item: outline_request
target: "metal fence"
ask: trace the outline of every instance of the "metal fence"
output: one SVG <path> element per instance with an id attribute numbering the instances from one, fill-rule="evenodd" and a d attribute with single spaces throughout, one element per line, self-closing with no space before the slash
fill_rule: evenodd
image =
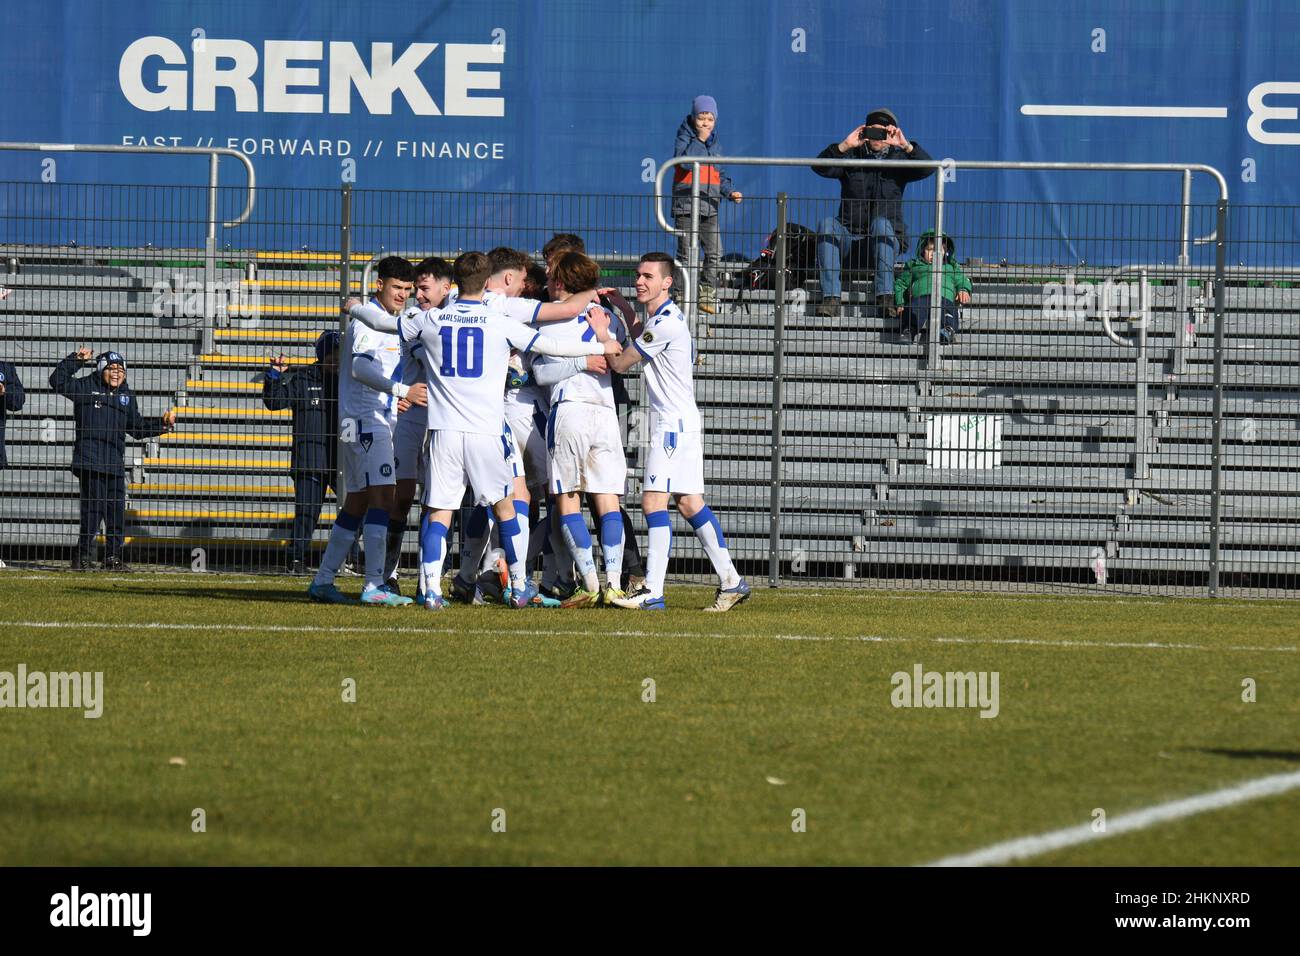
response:
<path id="1" fill-rule="evenodd" d="M 902 316 L 876 302 L 870 249 L 847 252 L 840 314 L 817 315 L 821 286 L 815 246 L 788 224 L 818 229 L 839 207 L 833 184 L 810 179 L 809 197 L 746 197 L 717 210 L 723 251 L 713 312 L 694 309 L 697 396 L 705 419 L 707 496 L 746 575 L 779 583 L 1213 593 L 1218 588 L 1292 588 L 1300 552 L 1300 321 L 1296 250 L 1274 237 L 1293 234 L 1294 209 L 1234 207 L 1228 232 L 1224 206 L 1195 202 L 1175 187 L 1167 202 L 1010 204 L 962 198 L 962 170 L 944 198 L 941 231 L 952 239 L 972 292 L 953 343 L 904 337 Z M 654 196 L 584 196 L 259 188 L 248 221 L 228 226 L 249 201 L 247 186 L 183 188 L 0 182 L 0 239 L 11 293 L 0 305 L 0 361 L 11 362 L 27 392 L 21 409 L 7 413 L 8 467 L 0 472 L 0 558 L 10 563 L 64 564 L 77 546 L 81 486 L 69 470 L 75 433 L 71 403 L 48 382 L 56 365 L 79 346 L 126 355 L 129 382 L 145 417 L 178 410 L 174 432 L 127 442 L 125 556 L 130 562 L 193 569 L 280 570 L 294 542 L 295 482 L 290 465 L 292 411 L 263 403 L 264 374 L 281 354 L 293 371 L 312 364 L 315 335 L 337 325 L 340 292 L 361 292 L 364 266 L 389 249 L 415 257 L 508 245 L 534 252 L 555 231 L 581 233 L 609 283 L 631 295 L 632 266 L 642 251 L 678 249 L 656 218 Z M 631 374 L 624 418 L 631 478 L 626 501 L 639 529 L 639 483 L 649 426 L 639 374 Z M 929 184 L 916 184 L 902 212 L 911 238 L 896 275 L 918 277 L 917 237 L 938 220 Z M 708 564 L 684 523 L 675 537 L 673 574 L 706 573 Z M 776 230 L 776 258 L 804 250 L 771 275 L 773 288 L 754 288 L 752 268 Z M 323 544 L 336 508 L 330 496 L 313 530 L 309 555 Z M 1227 238 L 1224 267 L 1216 279 L 1215 245 L 1192 242 L 1211 233 Z M 684 263 L 688 290 L 699 286 L 699 261 Z M 206 243 L 211 208 L 220 220 Z"/>

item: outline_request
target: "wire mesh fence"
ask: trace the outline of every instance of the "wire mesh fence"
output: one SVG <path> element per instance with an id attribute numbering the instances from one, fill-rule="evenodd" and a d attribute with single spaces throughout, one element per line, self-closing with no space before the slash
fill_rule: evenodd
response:
<path id="1" fill-rule="evenodd" d="M 695 387 L 704 422 L 706 496 L 745 575 L 771 582 L 1006 589 L 1012 587 L 1205 592 L 1215 570 L 1226 587 L 1293 588 L 1300 520 L 1296 297 L 1294 209 L 1234 207 L 1225 281 L 1216 287 L 1213 243 L 1183 243 L 1214 231 L 1215 208 L 1168 203 L 995 203 L 952 196 L 944 204 L 942 302 L 933 338 L 924 233 L 935 225 L 935 203 L 923 189 L 901 207 L 906 236 L 886 277 L 871 235 L 829 241 L 839 202 L 831 196 L 785 198 L 752 196 L 717 208 L 718 260 L 691 263 L 682 280 L 697 351 Z M 0 473 L 0 557 L 11 563 L 63 564 L 111 559 L 196 570 L 284 570 L 318 555 L 337 509 L 332 470 L 295 467 L 295 418 L 312 410 L 281 393 L 288 380 L 324 389 L 313 345 L 321 331 L 338 327 L 341 293 L 361 294 L 364 265 L 391 251 L 414 259 L 506 245 L 534 254 L 555 231 L 581 234 L 607 282 L 632 300 L 636 258 L 651 249 L 679 254 L 678 240 L 655 225 L 652 197 L 258 189 L 256 214 L 206 248 L 207 188 L 1 183 L 0 245 L 6 264 L 0 326 L 8 466 Z M 642 379 L 634 368 L 622 417 L 630 478 L 625 501 L 645 548 L 639 500 L 650 430 Z M 120 396 L 93 366 L 68 357 L 120 352 L 140 421 L 103 415 Z M 708 573 L 708 560 L 684 521 L 677 526 L 673 573 Z M 1223 389 L 1214 389 L 1215 296 L 1224 296 Z M 85 476 L 111 474 L 119 434 L 123 445 L 120 515 L 112 482 Z M 222 215 L 245 202 L 239 187 L 220 188 Z M 1221 444 L 1222 488 L 1212 488 L 1216 423 Z M 779 218 L 787 224 L 779 264 L 772 249 Z M 91 386 L 50 380 L 60 366 Z M 328 411 L 335 393 L 305 391 Z M 1212 569 L 1211 538 L 1217 527 L 1220 564 Z M 412 510 L 405 564 L 416 548 Z M 837 279 L 838 302 L 823 301 Z M 104 499 L 88 515 L 86 496 Z"/>

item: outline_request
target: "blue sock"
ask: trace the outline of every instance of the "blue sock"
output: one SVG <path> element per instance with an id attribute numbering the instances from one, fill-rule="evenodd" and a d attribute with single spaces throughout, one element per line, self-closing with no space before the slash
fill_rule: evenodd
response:
<path id="1" fill-rule="evenodd" d="M 498 524 L 501 543 L 510 572 L 512 587 L 521 593 L 526 584 L 526 559 L 528 544 L 529 530 L 526 521 L 521 524 L 517 516 Z"/>
<path id="2" fill-rule="evenodd" d="M 441 522 L 431 520 L 426 516 L 422 521 L 420 537 L 421 553 L 421 563 L 425 578 L 425 592 L 441 596 L 441 577 L 448 527 Z"/>
<path id="3" fill-rule="evenodd" d="M 463 582 L 469 583 L 475 581 L 479 565 L 483 560 L 491 534 L 491 525 L 492 517 L 488 508 L 483 506 L 475 506 L 462 531 L 462 544 L 458 575 Z"/>
<path id="4" fill-rule="evenodd" d="M 581 514 L 570 514 L 561 516 L 561 532 L 571 554 L 583 578 L 584 586 L 587 590 L 597 590 L 599 585 L 592 553 L 592 544 L 586 524 Z"/>
<path id="5" fill-rule="evenodd" d="M 615 510 L 601 516 L 600 538 L 607 584 L 617 589 L 620 585 L 624 547 L 624 531 L 621 511 Z"/>

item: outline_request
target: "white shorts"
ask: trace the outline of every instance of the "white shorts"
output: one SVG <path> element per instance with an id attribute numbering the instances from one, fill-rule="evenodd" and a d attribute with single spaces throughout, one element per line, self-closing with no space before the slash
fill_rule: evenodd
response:
<path id="1" fill-rule="evenodd" d="M 657 432 L 651 436 L 645 460 L 643 490 L 681 494 L 704 494 L 704 467 L 701 432 Z"/>
<path id="2" fill-rule="evenodd" d="M 390 486 L 395 484 L 394 452 L 392 434 L 388 427 L 373 421 L 351 419 L 357 441 L 342 443 L 342 470 L 346 492 L 360 491 L 373 486 Z"/>
<path id="3" fill-rule="evenodd" d="M 548 439 L 549 478 L 548 491 L 554 494 L 573 492 L 622 495 L 625 491 L 626 461 L 617 414 L 614 409 L 582 402 L 563 402 L 553 408 Z"/>
<path id="4" fill-rule="evenodd" d="M 417 418 L 400 415 L 393 431 L 395 478 L 399 480 L 416 480 L 422 477 L 426 469 L 423 457 L 424 446 L 427 430 L 426 424 Z"/>
<path id="5" fill-rule="evenodd" d="M 544 489 L 547 483 L 548 471 L 545 425 L 546 418 L 536 406 L 511 405 L 506 408 L 509 416 L 507 421 L 519 453 L 519 473 L 525 476 L 527 486 L 531 489 Z"/>
<path id="6" fill-rule="evenodd" d="M 493 436 L 455 431 L 430 430 L 425 448 L 426 469 L 423 504 L 436 510 L 455 510 L 461 508 L 467 483 L 473 491 L 474 504 L 488 506 L 513 495 L 513 470 L 510 460 L 514 450 L 508 435 Z"/>

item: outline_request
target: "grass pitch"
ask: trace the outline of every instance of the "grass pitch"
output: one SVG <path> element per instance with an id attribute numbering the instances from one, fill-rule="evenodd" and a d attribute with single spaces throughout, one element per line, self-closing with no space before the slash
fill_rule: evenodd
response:
<path id="1" fill-rule="evenodd" d="M 1089 823 L 1098 807 L 1111 816 L 1300 767 L 1300 674 L 1295 603 L 756 589 L 754 599 L 726 615 L 701 614 L 712 590 L 672 586 L 668 613 L 453 608 L 437 616 L 420 610 L 317 606 L 305 601 L 306 580 L 144 573 L 116 578 L 8 571 L 0 579 L 0 671 L 103 671 L 103 716 L 87 720 L 76 710 L 0 709 L 0 864 L 918 864 L 1026 835 Z M 1300 789 L 1036 857 L 1035 864 L 1239 865 L 1300 863 Z M 1000 673 L 999 714 L 983 720 L 975 709 L 893 707 L 891 675 L 923 670 Z M 1242 701 L 1245 678 L 1255 681 L 1257 701 Z M 355 702 L 344 701 L 347 680 L 355 681 Z M 192 829 L 199 808 L 207 831 Z"/>

